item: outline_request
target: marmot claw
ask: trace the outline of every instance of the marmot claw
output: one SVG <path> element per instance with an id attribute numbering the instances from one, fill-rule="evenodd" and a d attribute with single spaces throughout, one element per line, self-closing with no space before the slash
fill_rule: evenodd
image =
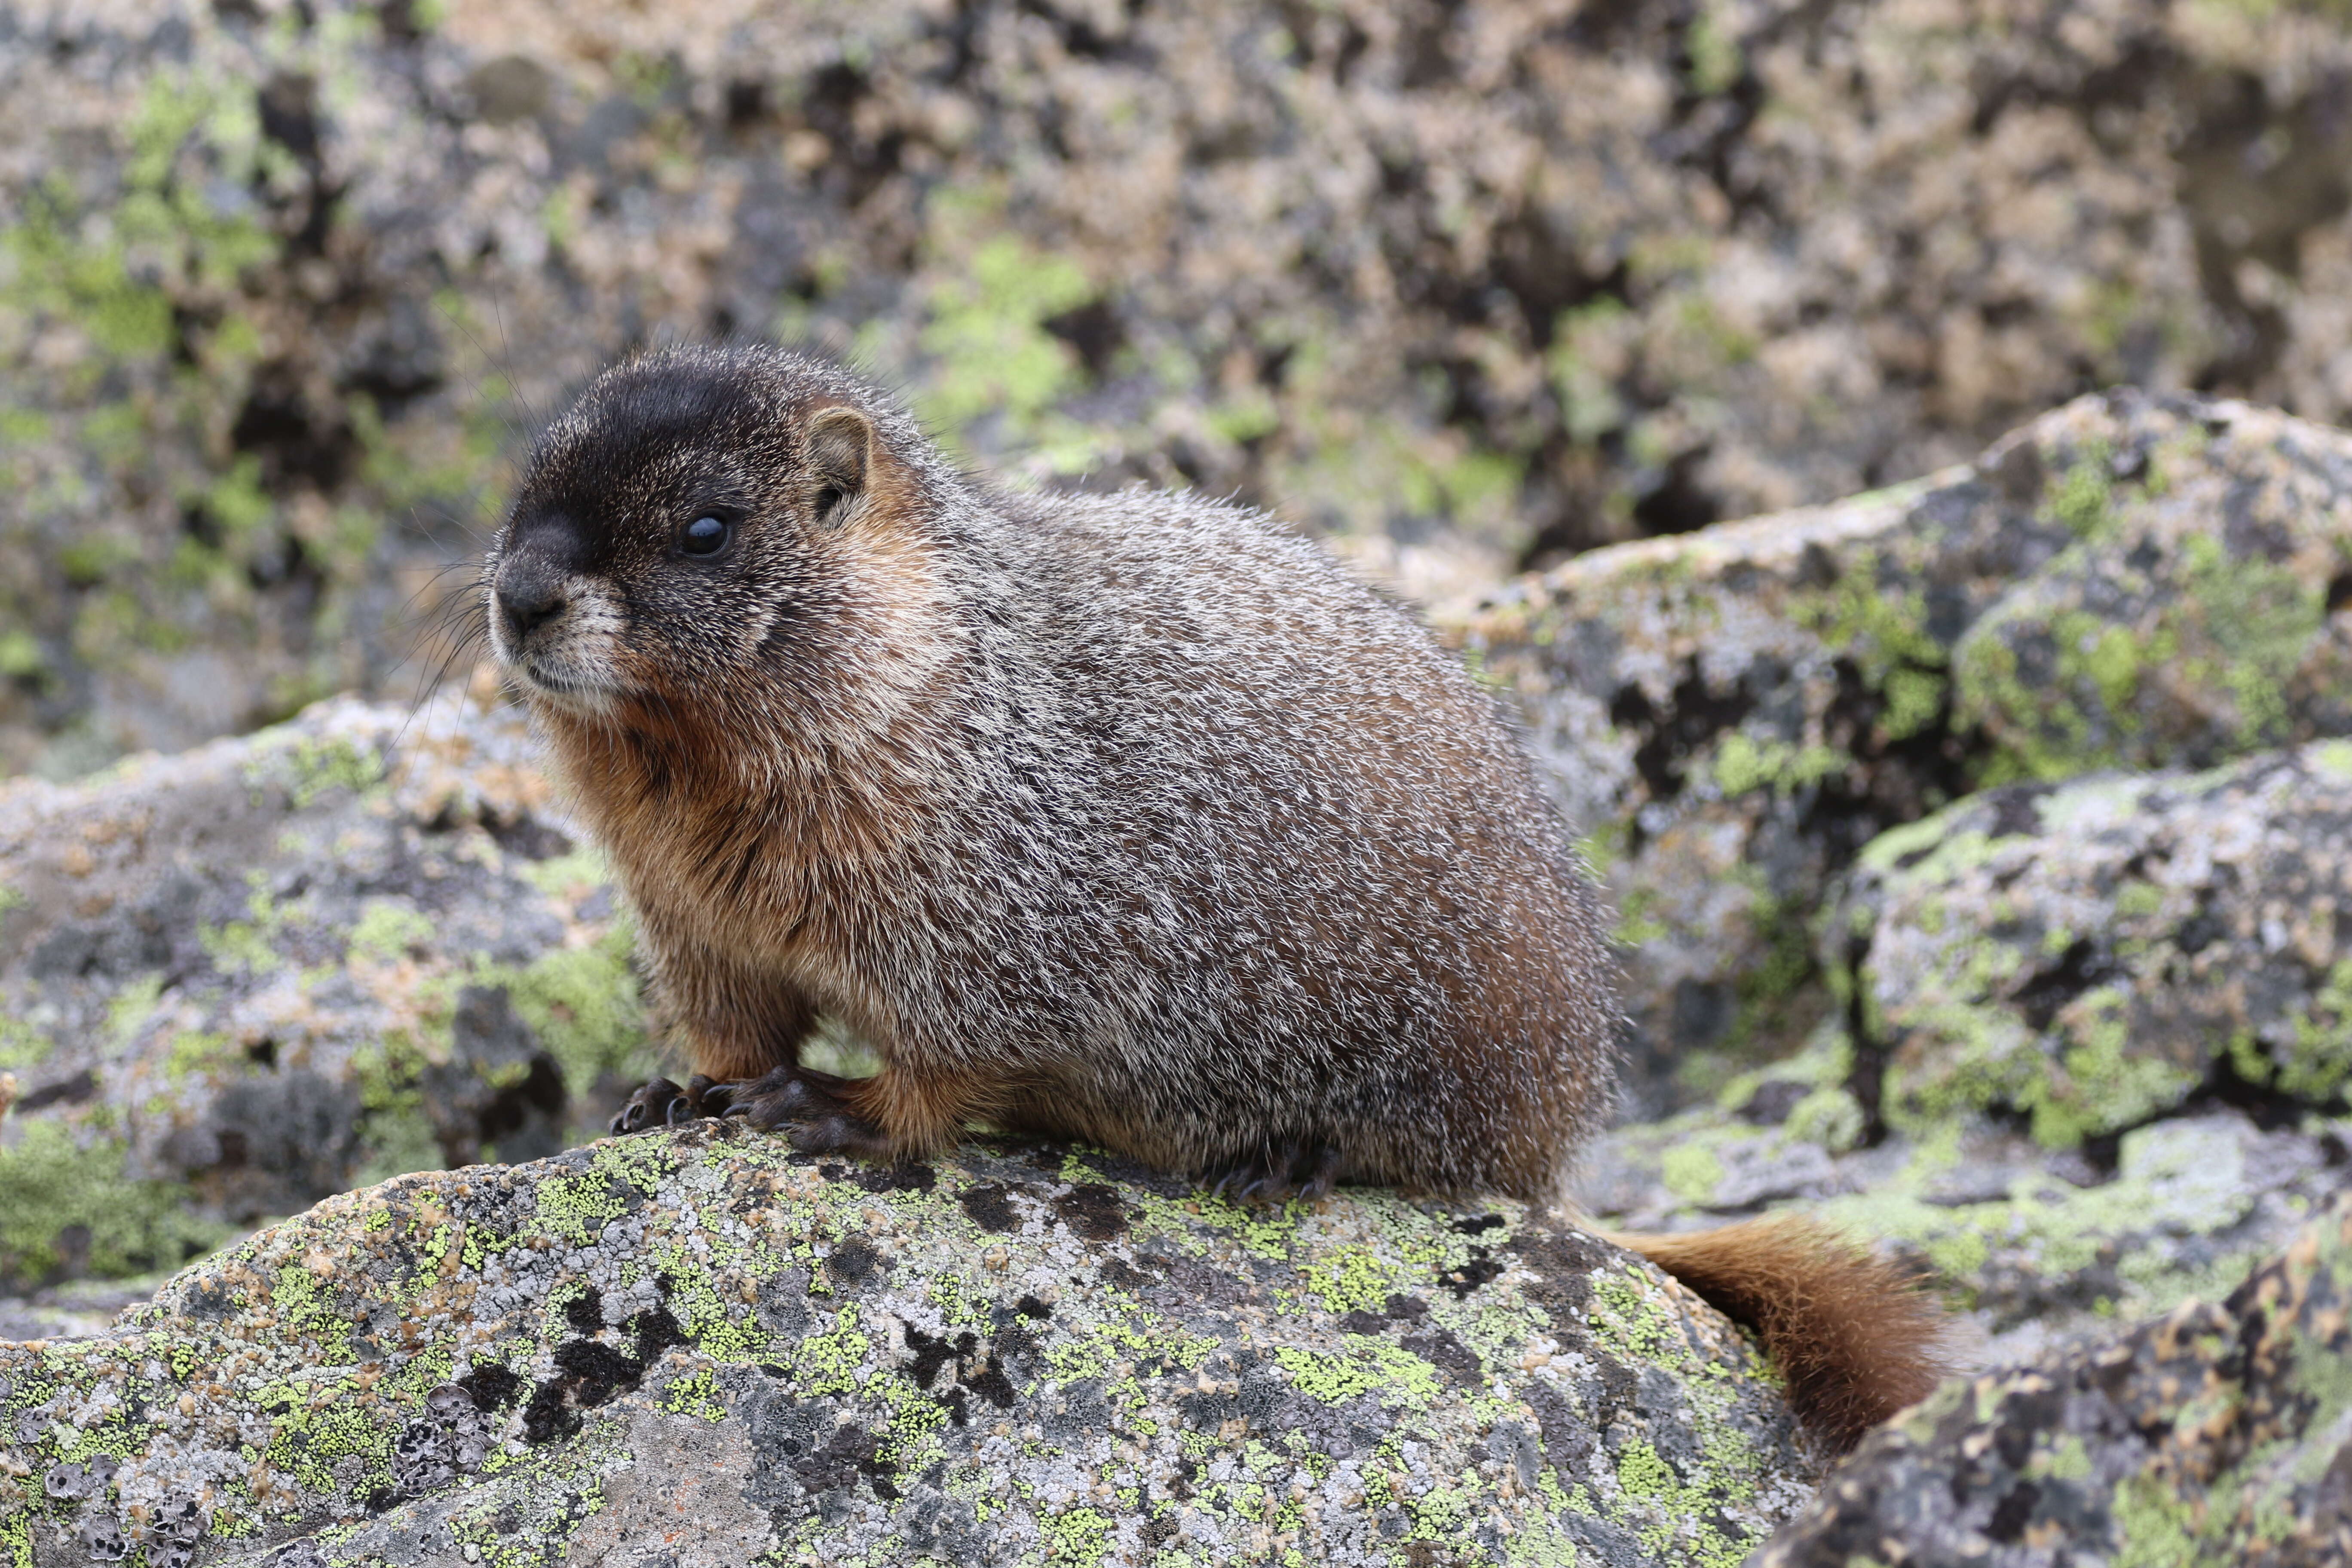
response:
<path id="1" fill-rule="evenodd" d="M 808 1152 L 843 1152 L 870 1158 L 886 1157 L 891 1151 L 882 1130 L 853 1112 L 837 1090 L 845 1080 L 795 1067 L 783 1067 L 753 1079 L 719 1081 L 698 1074 L 683 1088 L 665 1079 L 652 1079 L 634 1092 L 607 1125 L 614 1134 L 629 1133 L 661 1125 L 677 1125 L 704 1117 L 740 1117 L 755 1128 L 784 1131 L 796 1149 Z"/>
<path id="2" fill-rule="evenodd" d="M 1295 1195 L 1311 1202 L 1328 1194 L 1337 1183 L 1340 1162 L 1339 1149 L 1319 1139 L 1292 1138 L 1237 1158 L 1229 1164 L 1202 1173 L 1212 1195 L 1222 1199 L 1229 1194 L 1244 1203 L 1279 1203 Z"/>
<path id="3" fill-rule="evenodd" d="M 685 1101 L 686 1091 L 667 1079 L 656 1078 L 640 1086 L 608 1121 L 608 1131 L 614 1134 L 634 1133 L 654 1125 L 673 1124 L 683 1119 L 677 1114 L 677 1107 Z"/>

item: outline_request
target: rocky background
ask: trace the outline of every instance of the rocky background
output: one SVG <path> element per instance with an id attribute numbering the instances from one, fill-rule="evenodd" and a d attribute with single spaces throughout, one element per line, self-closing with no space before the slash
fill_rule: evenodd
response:
<path id="1" fill-rule="evenodd" d="M 2352 408 L 2352 29 L 2334 0 L 1498 0 L 1245 4 L 905 0 L 845 6 L 709 0 L 677 5 L 94 0 L 0 6 L 0 771 L 71 776 L 131 749 L 180 749 L 351 688 L 411 696 L 436 570 L 465 557 L 497 514 L 519 434 L 609 356 L 644 343 L 744 333 L 814 341 L 896 379 L 977 464 L 1023 481 L 1188 483 L 1272 505 L 1425 599 L 1451 598 L 1588 545 L 1833 499 L 1964 461 L 2021 420 L 2111 382 L 2242 395 L 2331 423 Z"/>
<path id="2" fill-rule="evenodd" d="M 2117 1561 L 2318 1562 L 2352 1546 L 2352 1403 L 2340 1375 L 2352 1114 L 2352 21 L 2332 4 L 1381 5 L 286 6 L 0 8 L 0 1335 L 98 1335 L 0 1352 L 0 1546 L 41 1561 L 564 1561 L 592 1516 L 646 1542 L 701 1466 L 760 1462 L 797 1478 L 726 1513 L 712 1562 L 927 1541 L 959 1560 L 1732 1563 L 1784 1524 L 1765 1562 L 2032 1562 L 2079 1541 Z M 1265 503 L 1407 592 L 1526 724 L 1614 903 L 1628 978 L 1626 1117 L 1590 1158 L 1579 1199 L 1612 1224 L 1679 1229 L 1789 1206 L 1826 1215 L 1934 1272 L 1984 1373 L 1879 1434 L 1806 1508 L 1822 1460 L 1768 1416 L 1770 1375 L 1703 1306 L 1558 1221 L 1344 1198 L 1318 1214 L 1230 1215 L 1139 1173 L 1001 1148 L 935 1173 L 950 1204 L 702 1133 L 569 1154 L 656 1056 L 625 908 L 538 772 L 521 719 L 442 626 L 532 421 L 615 352 L 735 333 L 813 341 L 891 378 L 974 465 L 1011 484 L 1188 483 Z M 1052 1271 L 1089 1315 L 1043 1328 L 1004 1269 Z M 688 1307 L 649 1248 L 713 1266 L 732 1298 Z M 857 1362 L 801 1360 L 822 1310 Z M 972 1466 L 1022 1477 L 1016 1503 L 968 1494 Z M 995 1252 L 953 1303 L 924 1281 Z M 782 1215 L 755 1237 L 713 1194 Z"/>

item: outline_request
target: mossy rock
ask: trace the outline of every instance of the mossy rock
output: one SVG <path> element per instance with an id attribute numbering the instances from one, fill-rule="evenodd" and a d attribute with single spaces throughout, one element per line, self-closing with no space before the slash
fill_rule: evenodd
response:
<path id="1" fill-rule="evenodd" d="M 1883 1114 L 1890 1124 L 1922 1134 L 1969 1111 L 2017 1115 L 2044 1146 L 2064 1149 L 2124 1131 L 2209 1093 L 2315 1109 L 2342 1108 L 2352 1076 L 2352 930 L 2336 912 L 2352 906 L 2352 743 L 2329 742 L 2202 772 L 2099 776 L 2053 787 L 2018 785 L 1987 792 L 1872 844 L 1827 926 L 1839 951 L 1861 955 L 1844 977 L 1864 1032 L 1857 1047 L 1880 1074 Z"/>
<path id="2" fill-rule="evenodd" d="M 1811 922 L 1864 845 L 1986 786 L 2021 778 L 2059 779 L 2105 766 L 2204 765 L 2280 744 L 2352 733 L 2352 622 L 2330 611 L 2352 581 L 2352 436 L 2230 402 L 2121 391 L 2080 399 L 2000 438 L 1972 463 L 1876 494 L 1592 552 L 1510 585 L 1446 627 L 1484 676 L 1525 710 L 1539 760 L 1615 897 L 1627 955 L 1637 1098 L 1652 1111 L 1709 1094 L 1736 1071 L 1791 1049 L 1830 1009 Z"/>
<path id="3" fill-rule="evenodd" d="M 348 687 L 398 691 L 414 578 L 468 549 L 505 492 L 509 431 L 629 346 L 740 333 L 810 339 L 899 378 L 978 461 L 1048 480 L 1150 479 L 1279 504 L 1420 595 L 1481 589 L 1529 556 L 1829 499 L 1937 469 L 2089 383 L 2220 387 L 2340 420 L 2352 406 L 2331 311 L 2347 289 L 2347 217 L 2329 198 L 2352 146 L 2331 100 L 2352 41 L 2328 5 L 2045 7 L 1993 28 L 1891 5 L 1794 25 L 1779 10 L 1644 0 L 1572 27 L 1542 5 L 1501 5 L 1400 27 L 1381 0 L 1236 4 L 1209 26 L 1185 9 L 889 0 L 649 13 L 632 5 L 168 4 L 13 8 L 0 78 L 0 771 L 82 772 L 128 750 L 198 744 Z M 1933 705 L 1916 669 L 1895 681 L 1899 716 Z"/>
<path id="4" fill-rule="evenodd" d="M 2017 1364 L 2112 1336 L 2117 1326 L 2161 1315 L 2190 1297 L 2219 1297 L 2257 1262 L 2284 1247 L 2314 1209 L 2352 1179 L 2352 1116 L 2313 1111 L 2289 1117 L 2222 1107 L 2200 1107 L 2135 1128 L 2095 1150 L 2049 1150 L 2011 1123 L 1964 1115 L 1925 1137 L 1895 1132 L 1864 1143 L 1843 1067 L 1811 1052 L 1728 1085 L 1727 1102 L 1692 1109 L 1660 1122 L 1615 1128 L 1598 1140 L 1578 1195 L 1610 1224 L 1635 1230 L 1704 1227 L 1768 1212 L 1801 1211 L 1930 1273 L 1949 1308 L 1967 1323 L 1965 1354 L 1978 1364 Z"/>
<path id="5" fill-rule="evenodd" d="M 138 759 L 80 784 L 0 784 L 0 1069 L 15 1075 L 16 1101 L 0 1125 L 0 1281 L 16 1287 L 67 1275 L 133 1273 L 177 1264 L 239 1230 L 362 1182 L 412 1169 L 552 1152 L 600 1123 L 606 1098 L 651 1059 L 631 961 L 631 928 L 594 856 L 566 835 L 519 713 L 448 693 L 421 711 L 337 700 L 274 729 L 173 757 Z"/>
<path id="6" fill-rule="evenodd" d="M 1469 1209 L 1349 1190 L 1312 1207 L 1243 1210 L 1105 1157 L 1048 1146 L 969 1146 L 930 1164 L 853 1168 L 790 1153 L 782 1137 L 709 1121 L 520 1164 L 416 1174 L 331 1200 L 185 1272 L 95 1340 L 0 1346 L 0 1412 L 23 1462 L 0 1472 L 0 1544 L 40 1564 L 78 1560 L 90 1543 L 129 1542 L 154 1563 L 537 1563 L 666 1550 L 677 1563 L 1223 1563 L 1238 1562 L 1733 1564 L 1807 1500 L 1820 1468 L 1793 1431 L 1779 1383 L 1742 1333 L 1647 1264 L 1517 1205 Z"/>

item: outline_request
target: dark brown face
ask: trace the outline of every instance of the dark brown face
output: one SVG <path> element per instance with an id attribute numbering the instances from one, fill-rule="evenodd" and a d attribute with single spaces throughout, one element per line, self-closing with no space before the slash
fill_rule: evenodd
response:
<path id="1" fill-rule="evenodd" d="M 794 640 L 822 626 L 850 568 L 845 534 L 866 506 L 879 451 L 874 423 L 859 409 L 799 394 L 759 364 L 712 353 L 660 356 L 608 373 L 541 439 L 513 509 L 486 563 L 485 589 L 493 651 L 530 698 L 585 716 L 614 718 L 634 700 L 656 700 L 673 710 L 702 688 L 727 689 L 755 669 L 790 664 Z"/>

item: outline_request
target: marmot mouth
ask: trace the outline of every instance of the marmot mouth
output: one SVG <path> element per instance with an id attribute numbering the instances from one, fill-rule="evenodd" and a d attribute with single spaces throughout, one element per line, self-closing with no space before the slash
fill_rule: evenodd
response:
<path id="1" fill-rule="evenodd" d="M 524 659 L 518 667 L 530 687 L 544 695 L 593 706 L 599 706 L 622 694 L 618 689 L 608 682 L 552 674 L 535 659 Z"/>

